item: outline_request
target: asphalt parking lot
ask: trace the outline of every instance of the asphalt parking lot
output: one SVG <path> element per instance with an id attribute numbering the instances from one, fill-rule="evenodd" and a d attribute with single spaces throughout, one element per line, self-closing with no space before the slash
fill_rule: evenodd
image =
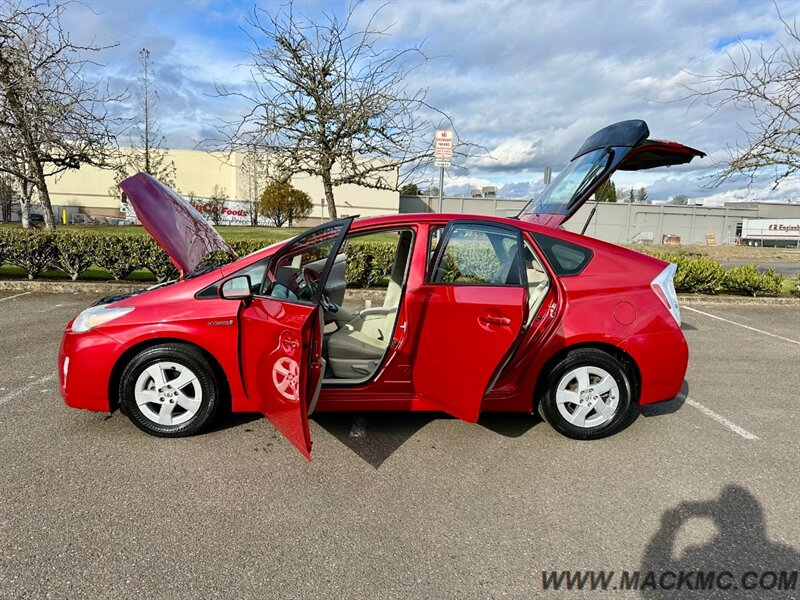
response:
<path id="1" fill-rule="evenodd" d="M 800 419 L 800 311 L 797 306 L 684 307 L 683 318 L 692 356 L 682 396 L 671 402 L 647 408 L 625 431 L 604 441 L 580 443 L 561 437 L 535 417 L 488 414 L 475 426 L 439 415 L 318 415 L 311 422 L 314 462 L 308 463 L 260 417 L 231 415 L 211 433 L 189 439 L 167 440 L 146 436 L 121 416 L 66 409 L 58 395 L 54 361 L 63 325 L 94 296 L 7 293 L 0 301 L 0 598 L 513 598 L 594 596 L 590 591 L 544 591 L 542 571 L 587 569 L 604 570 L 724 569 L 732 572 L 800 569 L 800 477 L 797 466 Z M 795 591 L 721 590 L 718 597 L 800 597 L 800 582 Z M 596 597 L 700 597 L 672 591 L 615 591 Z"/>

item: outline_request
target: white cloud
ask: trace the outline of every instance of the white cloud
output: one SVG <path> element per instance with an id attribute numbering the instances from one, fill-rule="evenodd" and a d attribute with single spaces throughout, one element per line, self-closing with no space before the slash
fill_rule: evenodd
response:
<path id="1" fill-rule="evenodd" d="M 711 192 L 702 187 L 702 176 L 742 135 L 737 123 L 747 123 L 750 114 L 730 108 L 711 115 L 707 107 L 682 101 L 694 73 L 712 74 L 728 60 L 725 53 L 738 38 L 768 45 L 782 30 L 771 2 L 676 2 L 668 0 L 608 2 L 397 1 L 384 6 L 375 21 L 379 27 L 391 27 L 387 45 L 399 48 L 420 42 L 432 60 L 414 72 L 410 86 L 429 88 L 430 103 L 450 113 L 461 136 L 489 149 L 493 159 L 473 158 L 464 162 L 466 170 L 447 184 L 455 187 L 460 179 L 504 186 L 509 193 L 528 195 L 546 165 L 561 169 L 587 135 L 612 122 L 630 118 L 645 118 L 655 138 L 676 140 L 705 151 L 712 157 L 664 172 L 618 175 L 618 184 L 654 186 L 650 195 L 677 194 L 715 199 L 736 195 L 743 186 Z M 92 10 L 76 8 L 70 26 L 80 36 L 121 43 L 107 55 L 110 71 L 121 80 L 134 80 L 137 49 L 147 44 L 162 67 L 162 113 L 171 146 L 192 145 L 216 118 L 233 118 L 243 110 L 239 103 L 209 99 L 215 81 L 245 86 L 247 71 L 239 67 L 251 43 L 237 27 L 244 23 L 248 6 L 218 2 L 145 4 L 135 0 L 115 1 L 86 0 Z M 379 5 L 365 1 L 356 5 L 355 25 L 365 24 Z M 297 2 L 296 9 L 312 16 L 335 7 L 315 2 Z M 800 16 L 796 0 L 782 0 L 778 4 L 785 19 Z M 777 193 L 789 198 L 797 180 L 784 183 Z M 752 187 L 749 193 L 776 195 L 766 186 Z M 281 7 L 277 2 L 259 4 L 270 11 Z M 433 170 L 423 177 L 436 179 Z"/>

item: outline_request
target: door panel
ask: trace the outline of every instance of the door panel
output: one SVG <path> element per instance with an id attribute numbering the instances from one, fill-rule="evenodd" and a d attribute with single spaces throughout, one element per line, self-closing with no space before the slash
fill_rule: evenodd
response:
<path id="1" fill-rule="evenodd" d="M 477 422 L 482 400 L 488 384 L 510 350 L 522 328 L 525 317 L 526 289 L 518 287 L 426 286 L 419 294 L 423 297 L 422 316 L 422 328 L 413 369 L 413 381 L 417 394 L 440 405 L 443 411 L 465 421 Z"/>
<path id="2" fill-rule="evenodd" d="M 307 391 L 309 371 L 311 329 L 319 310 L 317 306 L 284 302 L 271 298 L 257 297 L 240 314 L 243 369 L 246 389 L 249 396 L 255 399 L 259 409 L 281 434 L 289 440 L 306 458 L 310 458 L 311 442 L 308 426 L 308 405 L 311 398 Z"/>
<path id="3" fill-rule="evenodd" d="M 525 324 L 527 312 L 527 292 L 520 231 L 514 227 L 478 221 L 452 221 L 444 230 L 441 243 L 437 247 L 427 282 L 416 294 L 421 322 L 413 371 L 413 383 L 417 394 L 438 405 L 449 414 L 470 422 L 477 422 L 483 397 L 490 383 L 512 349 Z"/>

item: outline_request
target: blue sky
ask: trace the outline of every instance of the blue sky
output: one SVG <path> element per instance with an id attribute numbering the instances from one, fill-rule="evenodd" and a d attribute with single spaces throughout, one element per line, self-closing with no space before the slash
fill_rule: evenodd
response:
<path id="1" fill-rule="evenodd" d="M 489 148 L 492 158 L 473 158 L 447 173 L 446 190 L 464 192 L 471 186 L 498 184 L 503 195 L 527 198 L 538 189 L 544 167 L 551 164 L 556 172 L 590 133 L 609 123 L 628 118 L 644 118 L 648 123 L 653 137 L 676 140 L 707 152 L 710 156 L 687 167 L 617 175 L 617 187 L 647 186 L 650 197 L 661 201 L 680 193 L 712 203 L 735 200 L 800 198 L 800 182 L 796 177 L 772 191 L 766 178 L 749 188 L 743 180 L 714 190 L 703 188 L 703 177 L 742 135 L 739 127 L 750 115 L 730 108 L 712 115 L 708 108 L 681 100 L 691 77 L 686 72 L 710 74 L 723 65 L 739 40 L 767 46 L 784 37 L 772 1 L 611 1 L 533 2 L 404 0 L 387 3 L 377 16 L 380 24 L 391 28 L 390 46 L 402 47 L 421 42 L 432 60 L 414 74 L 413 86 L 428 88 L 431 102 L 451 115 L 461 136 Z M 233 119 L 245 109 L 235 101 L 214 98 L 214 82 L 234 87 L 247 85 L 250 42 L 244 29 L 254 2 L 158 0 L 85 0 L 68 8 L 65 21 L 75 40 L 119 45 L 102 53 L 103 70 L 98 72 L 115 90 L 134 85 L 138 65 L 137 52 L 144 46 L 151 51 L 160 96 L 162 129 L 169 147 L 191 147 L 213 135 L 219 119 Z M 343 12 L 344 2 L 296 2 L 294 8 L 316 19 L 324 11 Z M 365 22 L 383 3 L 364 1 L 356 5 L 355 24 Z M 777 3 L 785 19 L 800 18 L 799 1 Z M 280 9 L 282 3 L 260 2 L 258 6 L 271 11 Z"/>

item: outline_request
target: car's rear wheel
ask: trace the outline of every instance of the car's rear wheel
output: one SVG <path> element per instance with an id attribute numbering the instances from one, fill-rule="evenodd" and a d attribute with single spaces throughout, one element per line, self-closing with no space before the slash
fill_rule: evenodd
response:
<path id="1" fill-rule="evenodd" d="M 632 387 L 629 374 L 624 364 L 608 353 L 595 349 L 579 349 L 569 353 L 548 374 L 539 408 L 542 415 L 556 430 L 568 437 L 576 439 L 595 439 L 613 434 L 625 424 L 631 408 Z"/>
<path id="2" fill-rule="evenodd" d="M 127 365 L 120 379 L 119 396 L 123 411 L 137 427 L 150 434 L 163 437 L 181 437 L 198 433 L 212 420 L 219 406 L 219 394 L 213 371 L 201 351 L 187 344 L 165 344 L 147 348 L 135 356 Z"/>

